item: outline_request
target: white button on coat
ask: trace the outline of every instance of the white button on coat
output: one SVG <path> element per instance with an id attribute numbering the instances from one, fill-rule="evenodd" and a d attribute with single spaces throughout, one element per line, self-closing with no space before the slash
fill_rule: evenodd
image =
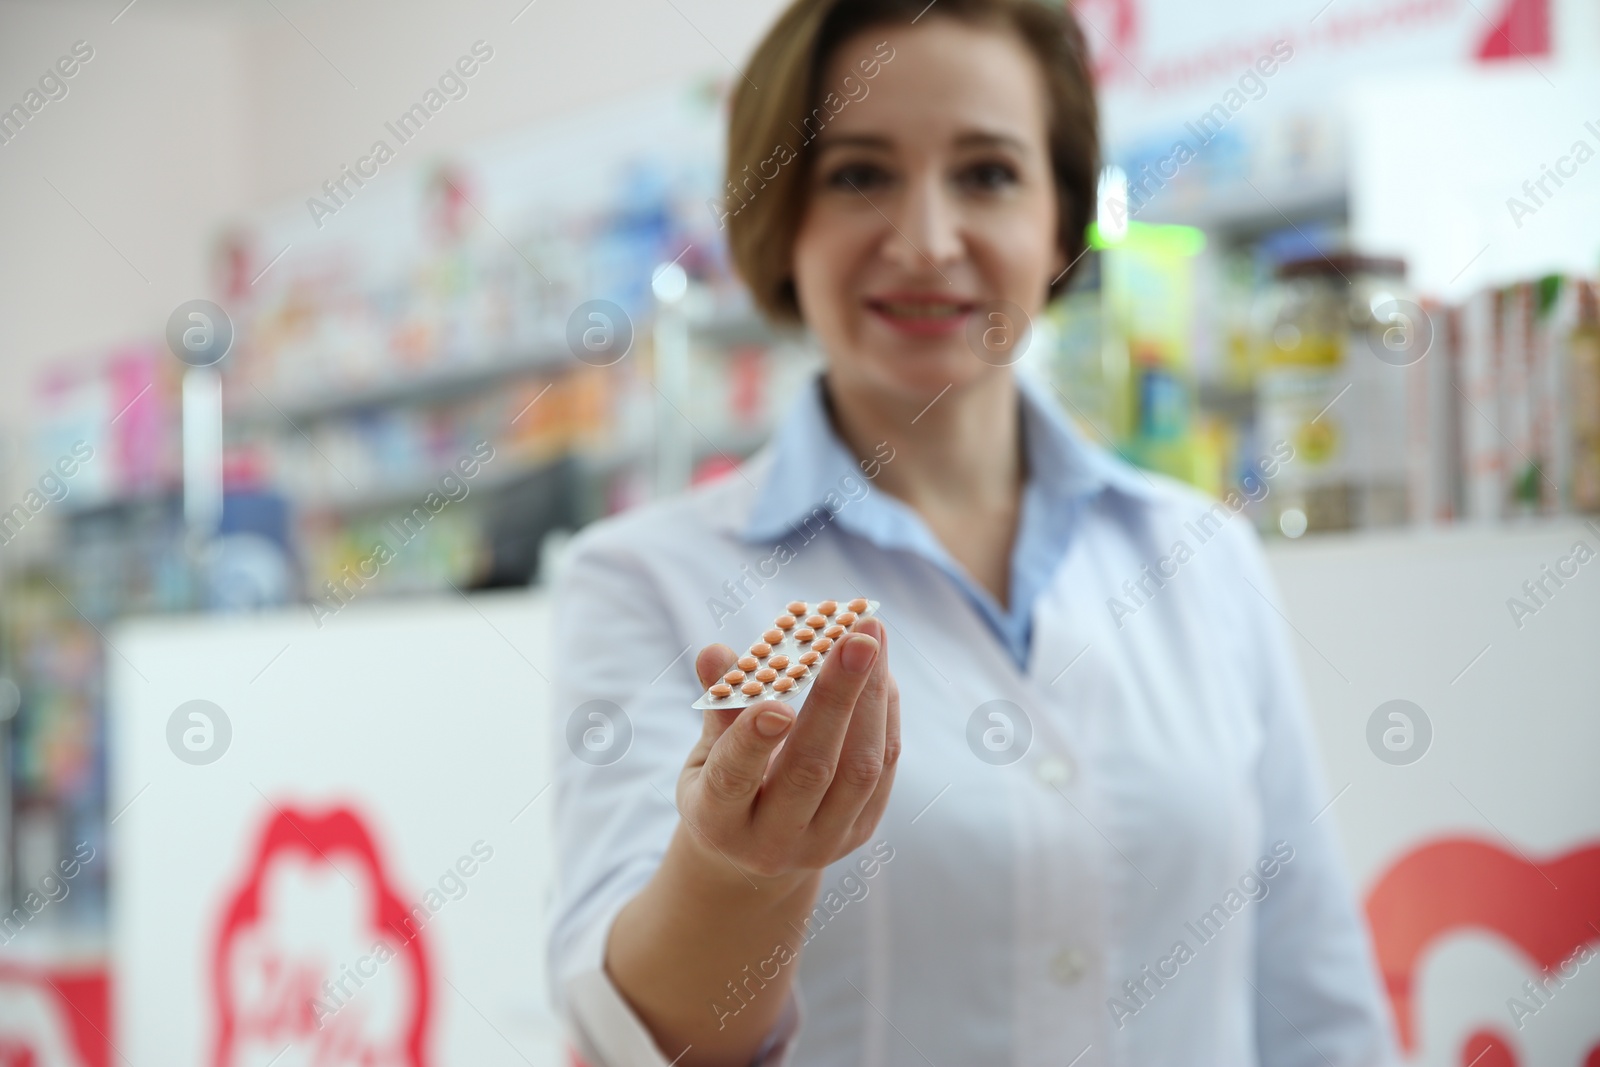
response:
<path id="1" fill-rule="evenodd" d="M 1039 759 L 1035 766 L 1035 773 L 1040 783 L 1049 788 L 1065 788 L 1071 783 L 1073 775 L 1071 764 L 1067 760 L 1053 756 L 1047 756 Z"/>
<path id="2" fill-rule="evenodd" d="M 1050 970 L 1051 978 L 1060 985 L 1066 986 L 1074 984 L 1082 978 L 1087 968 L 1087 962 L 1082 952 L 1071 948 L 1066 948 L 1059 951 L 1052 957 Z"/>

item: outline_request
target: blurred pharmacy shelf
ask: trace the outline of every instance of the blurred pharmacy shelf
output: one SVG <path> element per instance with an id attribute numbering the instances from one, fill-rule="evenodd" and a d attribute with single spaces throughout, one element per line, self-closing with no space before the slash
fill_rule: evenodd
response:
<path id="1" fill-rule="evenodd" d="M 307 390 L 291 395 L 269 395 L 258 391 L 254 399 L 247 397 L 228 414 L 239 424 L 250 425 L 286 420 L 296 424 L 319 419 L 355 414 L 365 410 L 410 405 L 435 404 L 492 387 L 506 380 L 532 374 L 555 372 L 571 359 L 564 338 L 553 338 L 541 347 L 473 362 L 431 364 L 423 370 L 380 381 L 343 383 L 315 391 Z"/>
<path id="2" fill-rule="evenodd" d="M 292 394 L 269 394 L 250 386 L 254 396 L 246 395 L 228 413 L 236 424 L 247 426 L 286 421 L 297 424 L 391 407 L 434 405 L 494 387 L 509 380 L 541 374 L 553 374 L 571 366 L 573 358 L 566 336 L 554 334 L 532 347 L 478 359 L 450 361 L 436 359 L 425 363 L 423 369 L 379 380 L 332 382 L 317 390 L 305 389 Z M 775 338 L 771 328 L 753 316 L 695 320 L 689 325 L 699 343 L 721 348 L 771 344 Z"/>

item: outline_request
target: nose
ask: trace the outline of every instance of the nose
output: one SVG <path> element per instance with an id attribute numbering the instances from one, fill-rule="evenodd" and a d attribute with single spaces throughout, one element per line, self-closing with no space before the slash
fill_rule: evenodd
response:
<path id="1" fill-rule="evenodd" d="M 931 269 L 941 274 L 960 260 L 965 250 L 959 206 L 941 175 L 931 170 L 911 177 L 893 204 L 882 208 L 891 226 L 883 250 L 885 257 L 910 274 Z"/>

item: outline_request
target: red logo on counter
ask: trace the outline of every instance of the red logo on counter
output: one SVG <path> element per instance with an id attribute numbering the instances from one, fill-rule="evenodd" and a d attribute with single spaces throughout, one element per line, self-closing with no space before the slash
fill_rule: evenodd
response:
<path id="1" fill-rule="evenodd" d="M 105 1036 L 110 1028 L 107 972 L 103 969 L 73 970 L 45 970 L 0 963 L 0 1067 L 110 1067 L 110 1052 Z"/>
<path id="2" fill-rule="evenodd" d="M 430 970 L 421 930 L 392 884 L 376 845 L 361 817 L 344 807 L 317 816 L 282 806 L 268 823 L 241 884 L 226 906 L 212 962 L 217 1025 L 212 1067 L 235 1067 L 246 1062 L 265 1062 L 292 1045 L 302 1051 L 296 1062 L 323 1067 L 426 1067 L 430 1008 Z"/>
<path id="3" fill-rule="evenodd" d="M 1444 839 L 1425 844 L 1408 853 L 1383 874 L 1368 897 L 1366 908 L 1381 972 L 1395 1016 L 1403 1049 L 1410 1055 L 1418 1050 L 1414 979 L 1426 954 L 1447 936 L 1470 929 L 1488 930 L 1520 949 L 1540 972 L 1556 973 L 1590 944 L 1600 944 L 1600 844 L 1581 848 L 1543 863 L 1533 863 L 1485 842 L 1467 839 Z M 1484 1067 L 1517 1067 L 1518 1061 L 1503 1026 L 1476 1030 L 1462 1045 L 1460 1063 Z M 1584 1067 L 1600 1067 L 1599 1044 L 1589 1051 Z"/>

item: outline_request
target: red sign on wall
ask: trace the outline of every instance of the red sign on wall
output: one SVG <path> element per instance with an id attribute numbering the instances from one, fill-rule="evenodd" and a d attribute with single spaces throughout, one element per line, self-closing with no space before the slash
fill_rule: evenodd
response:
<path id="1" fill-rule="evenodd" d="M 83 968 L 36 968 L 0 962 L 0 1067 L 111 1067 L 108 971 L 102 966 Z"/>

